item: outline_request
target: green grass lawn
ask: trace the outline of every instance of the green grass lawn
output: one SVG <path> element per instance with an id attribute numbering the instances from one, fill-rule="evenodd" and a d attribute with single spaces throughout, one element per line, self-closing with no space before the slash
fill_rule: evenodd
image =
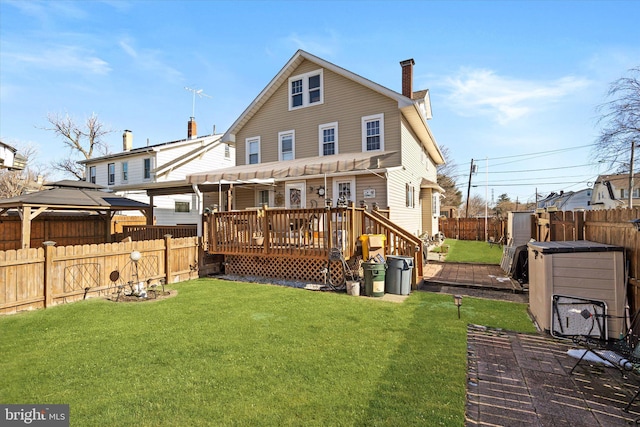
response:
<path id="1" fill-rule="evenodd" d="M 521 331 L 535 331 L 523 304 L 465 298 L 460 321 L 450 295 L 415 292 L 402 304 L 340 294 L 315 292 L 284 287 L 202 279 L 174 285 L 179 295 L 162 301 L 139 303 L 117 303 L 96 299 L 0 318 L 0 403 L 69 403 L 72 426 L 184 426 L 245 425 L 268 426 L 298 425 L 463 426 L 464 420 L 467 351 L 466 324 L 473 323 Z"/>
<path id="2" fill-rule="evenodd" d="M 449 246 L 448 253 L 444 259 L 445 262 L 468 263 L 473 263 L 494 264 L 499 265 L 502 257 L 502 247 L 498 245 L 489 246 L 489 243 L 481 241 L 472 241 L 452 239 L 445 239 L 443 244 Z M 433 252 L 440 252 L 443 247 L 437 247 Z"/>

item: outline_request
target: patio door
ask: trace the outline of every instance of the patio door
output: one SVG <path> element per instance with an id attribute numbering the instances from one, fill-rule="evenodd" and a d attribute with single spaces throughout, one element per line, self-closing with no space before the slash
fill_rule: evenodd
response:
<path id="1" fill-rule="evenodd" d="M 306 207 L 306 187 L 305 182 L 292 182 L 285 184 L 285 207 L 288 209 L 297 209 Z"/>

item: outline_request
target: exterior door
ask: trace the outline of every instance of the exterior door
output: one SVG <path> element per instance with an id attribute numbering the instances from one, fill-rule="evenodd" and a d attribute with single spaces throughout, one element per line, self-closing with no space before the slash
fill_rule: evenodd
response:
<path id="1" fill-rule="evenodd" d="M 355 197 L 355 179 L 351 178 L 335 178 L 333 181 L 333 205 L 337 206 L 339 201 L 342 203 L 356 202 Z"/>
<path id="2" fill-rule="evenodd" d="M 305 182 L 294 182 L 290 183 L 285 183 L 285 207 L 289 209 L 297 209 L 306 207 L 306 187 Z"/>

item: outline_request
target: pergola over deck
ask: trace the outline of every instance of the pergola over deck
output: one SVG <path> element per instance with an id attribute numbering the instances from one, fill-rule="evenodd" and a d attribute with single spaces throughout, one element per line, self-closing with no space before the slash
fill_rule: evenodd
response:
<path id="1" fill-rule="evenodd" d="M 102 191 L 100 186 L 82 181 L 60 181 L 52 184 L 54 188 L 10 198 L 0 199 L 0 216 L 5 215 L 11 209 L 16 209 L 22 221 L 21 248 L 25 249 L 30 247 L 31 233 L 31 221 L 46 210 L 59 211 L 86 211 L 95 212 L 103 218 L 107 226 L 105 227 L 106 233 L 105 238 L 107 242 L 111 240 L 110 229 L 110 223 L 116 212 L 130 210 L 141 211 L 147 218 L 147 223 L 153 220 L 151 205 Z"/>

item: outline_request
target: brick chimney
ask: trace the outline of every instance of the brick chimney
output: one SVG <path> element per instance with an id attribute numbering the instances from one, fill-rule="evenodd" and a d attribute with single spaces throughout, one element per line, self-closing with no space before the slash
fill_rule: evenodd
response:
<path id="1" fill-rule="evenodd" d="M 415 63 L 413 59 L 410 59 L 399 62 L 402 68 L 402 94 L 409 98 L 413 98 L 413 66 Z"/>
<path id="2" fill-rule="evenodd" d="M 197 138 L 197 125 L 194 117 L 191 117 L 188 123 L 188 139 L 193 139 Z"/>
<path id="3" fill-rule="evenodd" d="M 123 151 L 126 152 L 130 151 L 132 148 L 133 140 L 133 136 L 131 131 L 129 130 L 125 130 L 123 134 Z"/>

